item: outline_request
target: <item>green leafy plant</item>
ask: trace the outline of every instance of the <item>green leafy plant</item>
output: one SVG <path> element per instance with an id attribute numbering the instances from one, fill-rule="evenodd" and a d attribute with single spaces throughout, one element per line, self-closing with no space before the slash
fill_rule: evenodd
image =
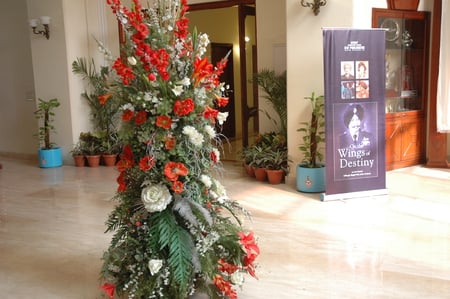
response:
<path id="1" fill-rule="evenodd" d="M 91 110 L 91 120 L 93 125 L 94 131 L 105 136 L 107 139 L 106 141 L 111 142 L 110 138 L 117 134 L 117 124 L 119 120 L 118 114 L 120 106 L 119 101 L 114 96 L 111 91 L 110 76 L 110 68 L 106 66 L 103 66 L 98 70 L 93 59 L 88 61 L 86 58 L 77 58 L 72 64 L 72 69 L 73 73 L 80 75 L 84 81 L 88 82 L 87 91 L 83 92 L 82 95 L 88 103 Z"/>
<path id="2" fill-rule="evenodd" d="M 276 148 L 278 149 L 271 150 L 266 153 L 266 165 L 267 169 L 274 170 L 284 170 L 286 174 L 288 174 L 290 170 L 289 164 L 290 160 L 287 153 L 287 149 Z"/>
<path id="3" fill-rule="evenodd" d="M 265 93 L 264 97 L 271 106 L 277 115 L 280 121 L 280 125 L 267 111 L 264 111 L 265 115 L 279 128 L 279 133 L 286 137 L 287 135 L 287 86 L 286 88 L 287 81 L 286 70 L 280 74 L 276 74 L 274 70 L 262 69 L 258 73 L 254 74 L 253 80 L 256 84 L 262 88 Z"/>
<path id="4" fill-rule="evenodd" d="M 37 135 L 42 149 L 50 149 L 55 147 L 55 143 L 51 142 L 50 136 L 51 132 L 56 132 L 53 124 L 54 120 L 55 112 L 54 114 L 54 109 L 60 106 L 60 102 L 55 98 L 51 99 L 47 101 L 39 98 L 38 109 L 34 112 L 35 116 L 40 122 L 39 130 Z"/>
<path id="5" fill-rule="evenodd" d="M 296 130 L 305 134 L 302 138 L 303 142 L 298 148 L 303 155 L 302 166 L 310 168 L 315 168 L 320 167 L 319 163 L 323 160 L 323 155 L 319 148 L 321 144 L 325 142 L 325 134 L 324 127 L 325 129 L 324 97 L 323 95 L 317 96 L 312 92 L 311 96 L 304 98 L 310 102 L 312 110 L 311 113 L 310 121 L 302 122 L 300 128 Z"/>

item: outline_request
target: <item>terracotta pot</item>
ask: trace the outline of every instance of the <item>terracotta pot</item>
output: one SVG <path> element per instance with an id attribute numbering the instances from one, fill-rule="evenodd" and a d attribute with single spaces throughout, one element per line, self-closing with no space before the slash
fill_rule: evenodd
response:
<path id="1" fill-rule="evenodd" d="M 266 170 L 268 182 L 271 184 L 280 184 L 283 182 L 285 174 L 284 170 L 281 169 L 277 170 L 268 169 Z"/>
<path id="2" fill-rule="evenodd" d="M 74 162 L 76 167 L 84 167 L 85 165 L 85 159 L 84 155 L 75 155 L 77 156 L 73 156 Z"/>
<path id="3" fill-rule="evenodd" d="M 267 179 L 267 177 L 266 168 L 256 168 L 254 169 L 255 175 L 256 180 L 261 181 L 266 181 Z"/>
<path id="4" fill-rule="evenodd" d="M 117 158 L 117 154 L 106 154 L 102 155 L 104 165 L 109 167 L 117 165 L 116 164 Z"/>
<path id="5" fill-rule="evenodd" d="M 417 10 L 420 0 L 387 0 L 387 3 L 388 9 L 401 10 Z"/>
<path id="6" fill-rule="evenodd" d="M 100 165 L 101 155 L 88 155 L 87 157 L 86 155 L 87 162 L 88 160 L 88 165 L 91 167 L 98 167 Z"/>
<path id="7" fill-rule="evenodd" d="M 244 168 L 247 175 L 251 177 L 255 177 L 255 175 L 254 168 L 251 166 L 247 164 L 244 164 Z"/>

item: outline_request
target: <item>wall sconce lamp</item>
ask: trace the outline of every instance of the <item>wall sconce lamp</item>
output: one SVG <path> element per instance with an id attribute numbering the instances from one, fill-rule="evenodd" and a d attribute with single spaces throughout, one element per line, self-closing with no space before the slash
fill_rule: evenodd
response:
<path id="1" fill-rule="evenodd" d="M 313 11 L 316 16 L 319 14 L 321 5 L 322 6 L 324 6 L 327 4 L 327 0 L 313 0 L 313 2 L 306 2 L 305 0 L 301 0 L 301 5 L 304 7 L 310 7 Z"/>
<path id="2" fill-rule="evenodd" d="M 50 35 L 49 27 L 50 21 L 50 17 L 48 16 L 42 16 L 41 15 L 40 20 L 36 19 L 30 19 L 29 22 L 30 27 L 33 29 L 33 33 L 36 34 L 40 34 L 44 35 L 48 40 Z M 37 30 L 37 25 L 38 27 L 39 23 L 43 25 L 44 29 L 45 30 Z"/>

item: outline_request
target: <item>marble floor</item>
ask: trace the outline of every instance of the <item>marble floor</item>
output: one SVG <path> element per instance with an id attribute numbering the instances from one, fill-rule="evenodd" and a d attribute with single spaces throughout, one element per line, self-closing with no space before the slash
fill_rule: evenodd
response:
<path id="1" fill-rule="evenodd" d="M 261 254 L 257 271 L 259 280 L 249 277 L 239 295 L 240 299 L 363 298 L 450 298 L 450 169 L 430 169 L 419 166 L 387 172 L 388 196 L 381 197 L 321 202 L 318 194 L 305 194 L 297 192 L 291 178 L 286 184 L 274 185 L 258 182 L 245 176 L 238 162 L 226 162 L 222 181 L 231 197 L 238 201 L 253 214 L 253 221 L 245 224 L 258 235 Z M 100 256 L 108 246 L 111 235 L 104 234 L 104 222 L 113 205 L 110 199 L 114 192 L 117 172 L 113 167 L 79 168 L 68 166 L 52 169 L 39 169 L 34 162 L 1 157 L 3 167 L 0 171 L 0 298 L 15 299 L 80 299 L 105 298 L 99 288 Z"/>

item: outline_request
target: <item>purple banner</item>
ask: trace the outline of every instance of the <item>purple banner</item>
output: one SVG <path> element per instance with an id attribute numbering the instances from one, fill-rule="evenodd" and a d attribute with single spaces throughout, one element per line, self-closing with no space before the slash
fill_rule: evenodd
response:
<path id="1" fill-rule="evenodd" d="M 385 190 L 385 87 L 385 32 L 378 29 L 359 30 L 355 29 L 323 29 L 324 45 L 324 71 L 326 134 L 326 192 L 324 196 L 376 190 Z"/>

